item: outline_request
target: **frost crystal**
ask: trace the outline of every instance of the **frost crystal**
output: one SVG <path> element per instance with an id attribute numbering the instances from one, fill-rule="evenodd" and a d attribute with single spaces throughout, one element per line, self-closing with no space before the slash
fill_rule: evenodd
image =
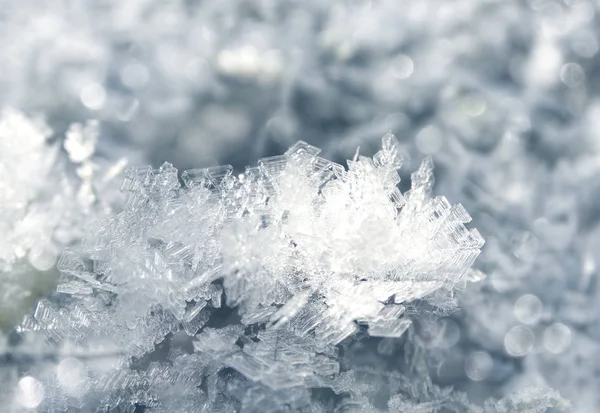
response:
<path id="1" fill-rule="evenodd" d="M 74 164 L 67 162 L 60 152 L 60 147 L 50 138 L 54 134 L 41 119 L 32 119 L 15 110 L 5 108 L 0 117 L 0 235 L 0 284 L 0 328 L 12 324 L 14 316 L 21 318 L 20 310 L 27 302 L 31 303 L 54 282 L 53 267 L 64 246 L 82 238 L 86 224 L 105 213 L 108 209 L 111 192 L 110 179 L 99 180 L 96 172 L 103 169 L 92 160 L 98 136 L 98 123 L 92 120 L 84 126 L 75 124 L 70 127 L 64 145 Z M 97 200 L 95 194 L 99 190 L 105 193 L 104 201 Z"/>
<path id="2" fill-rule="evenodd" d="M 100 118 L 110 137 L 98 140 L 98 155 L 116 160 L 127 153 L 137 165 L 167 159 L 183 167 L 225 160 L 239 166 L 303 138 L 323 148 L 329 157 L 347 156 L 359 145 L 369 151 L 384 131 L 391 128 L 401 132 L 406 171 L 416 169 L 422 156 L 431 155 L 436 163 L 436 191 L 461 202 L 471 214 L 488 243 L 475 271 L 457 285 L 467 291 L 459 295 L 462 311 L 438 324 L 413 315 L 429 308 L 421 299 L 392 309 L 404 314 L 398 320 L 369 321 L 369 335 L 389 334 L 413 323 L 401 337 L 365 338 L 362 323 L 354 336 L 366 342 L 364 354 L 389 357 L 382 371 L 399 358 L 401 345 L 410 333 L 429 355 L 427 365 L 433 378 L 482 397 L 507 392 L 525 382 L 547 383 L 572 400 L 576 413 L 600 412 L 598 360 L 600 338 L 598 277 L 600 242 L 598 199 L 600 195 L 600 89 L 597 83 L 600 25 L 596 24 L 600 3 L 588 0 L 543 1 L 461 0 L 363 0 L 343 1 L 303 0 L 185 0 L 104 0 L 100 2 L 43 2 L 39 0 L 5 1 L 3 7 L 2 42 L 0 92 L 3 102 L 28 112 L 43 111 L 56 135 L 38 147 L 32 134 L 14 131 L 0 137 L 0 169 L 7 165 L 8 175 L 0 174 L 0 328 L 9 325 L 32 303 L 54 271 L 52 265 L 63 246 L 95 228 L 75 218 L 89 205 L 112 197 L 105 191 L 89 191 L 104 179 L 84 158 L 94 139 L 83 125 L 62 151 L 60 141 L 68 124 L 89 116 Z M 259 306 L 240 315 L 243 324 L 267 323 L 273 328 L 283 329 L 297 306 L 302 312 L 315 298 L 296 293 L 289 305 Z M 213 287 L 210 301 L 190 302 L 181 332 L 215 327 L 213 318 L 238 323 L 228 312 L 213 315 L 219 288 Z M 270 406 L 280 399 L 235 377 L 227 386 L 239 406 Z M 62 305 L 71 301 L 69 294 L 97 295 L 87 280 L 65 280 L 52 300 Z M 183 410 L 189 383 L 153 385 L 145 399 L 180 392 L 170 411 Z M 365 410 L 371 395 L 363 391 L 338 409 Z M 427 297 L 443 309 L 453 301 L 443 287 Z M 222 377 L 202 382 L 202 388 L 223 395 Z M 6 185 L 27 203 L 4 201 Z M 190 295 L 205 282 L 200 277 L 188 285 Z M 536 297 L 540 305 L 523 306 L 522 297 Z M 285 406 L 298 411 L 299 391 Z M 64 171 L 72 187 L 67 198 L 63 194 Z M 81 179 L 63 164 L 68 154 Z M 281 158 L 274 158 L 264 164 L 276 169 Z M 105 177 L 118 174 L 121 161 Z M 19 365 L 23 377 L 34 374 Z M 45 397 L 59 397 L 46 387 Z M 425 409 L 430 397 L 418 401 Z M 6 378 L 0 364 L 0 384 Z M 204 276 L 213 277 L 218 265 Z M 223 409 L 232 406 L 220 399 Z"/>
<path id="3" fill-rule="evenodd" d="M 43 177 L 48 174 L 56 158 L 56 148 L 51 148 L 46 144 L 51 132 L 43 123 L 30 120 L 20 113 L 13 110 L 5 110 L 0 120 L 0 231 L 3 235 L 0 239 L 0 262 L 11 263 L 18 257 L 25 255 L 35 241 L 40 240 L 44 242 L 45 237 L 36 237 L 34 232 L 37 228 L 27 228 L 29 220 L 24 219 L 24 210 L 28 203 L 37 196 L 44 187 Z M 29 240 L 23 238 L 26 236 L 33 238 Z M 27 169 L 23 169 L 23 165 L 27 165 Z M 28 225 L 38 224 L 33 222 Z"/>
<path id="4" fill-rule="evenodd" d="M 432 161 L 427 157 L 412 177 L 411 189 L 404 194 L 398 190 L 400 160 L 394 135 L 386 134 L 381 150 L 372 158 L 359 156 L 348 162 L 349 169 L 318 156 L 320 149 L 299 141 L 281 156 L 260 159 L 257 167 L 250 167 L 236 177 L 229 166 L 184 171 L 181 188 L 176 169 L 166 162 L 159 169 L 129 168 L 121 189 L 127 194 L 124 211 L 96 224 L 79 246 L 65 251 L 57 264 L 63 276 L 57 290 L 70 298 L 62 305 L 41 299 L 32 316 L 25 319 L 19 331 L 42 332 L 51 342 L 85 355 L 100 345 L 109 352 L 113 367 L 75 366 L 72 374 L 89 377 L 74 391 L 75 380 L 63 373 L 62 387 L 45 390 L 75 393 L 86 407 L 98 396 L 114 408 L 122 403 L 166 406 L 174 400 L 162 400 L 172 383 L 186 382 L 206 385 L 205 390 L 190 389 L 189 406 L 213 406 L 223 398 L 223 375 L 229 368 L 238 373 L 227 373 L 227 387 L 233 380 L 246 388 L 244 397 L 228 396 L 228 402 L 252 410 L 261 391 L 274 402 L 294 403 L 288 390 L 303 398 L 297 390 L 334 386 L 334 378 L 340 374 L 340 343 L 352 342 L 361 329 L 376 337 L 400 338 L 411 326 L 411 318 L 405 314 L 406 306 L 421 301 L 446 310 L 455 289 L 479 253 L 484 241 L 476 230 L 467 230 L 464 225 L 471 219 L 461 205 L 451 206 L 444 197 L 430 197 L 433 183 Z M 174 367 L 154 363 L 142 371 L 126 369 L 132 356 L 141 363 L 166 344 Z M 65 143 L 73 160 L 85 161 L 88 152 L 79 127 L 72 128 Z M 221 329 L 210 326 L 213 313 L 233 310 L 242 320 Z M 175 336 L 193 343 L 193 354 L 177 346 Z M 48 409 L 55 398 L 47 397 Z"/>

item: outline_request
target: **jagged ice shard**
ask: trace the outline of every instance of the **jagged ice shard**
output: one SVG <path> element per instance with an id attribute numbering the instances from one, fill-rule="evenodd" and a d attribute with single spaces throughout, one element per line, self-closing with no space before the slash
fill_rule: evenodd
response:
<path id="1" fill-rule="evenodd" d="M 66 298 L 62 306 L 43 299 L 20 327 L 22 333 L 40 331 L 54 344 L 85 355 L 101 347 L 113 360 L 100 368 L 89 365 L 80 371 L 85 380 L 45 389 L 78 398 L 80 406 L 135 404 L 165 408 L 167 401 L 148 396 L 154 383 L 208 383 L 206 390 L 190 389 L 190 406 L 198 409 L 224 402 L 218 373 L 231 367 L 262 391 L 283 392 L 297 388 L 332 387 L 340 370 L 339 344 L 365 327 L 370 336 L 400 338 L 411 326 L 411 317 L 405 314 L 406 306 L 419 301 L 429 302 L 430 308 L 448 311 L 455 290 L 465 282 L 466 274 L 485 241 L 476 230 L 464 227 L 471 218 L 460 204 L 453 206 L 443 197 L 431 197 L 434 168 L 429 157 L 412 176 L 411 189 L 402 195 L 398 187 L 401 162 L 395 137 L 390 133 L 383 137 L 381 150 L 372 158 L 356 155 L 346 168 L 318 156 L 320 149 L 300 141 L 282 155 L 260 159 L 257 167 L 249 167 L 236 177 L 229 166 L 184 171 L 181 187 L 177 170 L 167 162 L 156 170 L 149 168 L 128 168 L 122 189 L 127 195 L 124 211 L 91 227 L 82 243 L 65 251 L 57 264 L 63 276 L 57 291 Z M 127 367 L 131 357 L 142 361 L 169 337 L 180 334 L 193 338 L 193 354 L 172 350 L 169 356 L 172 367 L 154 363 L 144 372 Z M 222 328 L 209 327 L 211 314 L 234 307 L 241 319 Z M 48 409 L 62 397 L 47 397 Z M 130 389 L 145 389 L 143 396 Z"/>

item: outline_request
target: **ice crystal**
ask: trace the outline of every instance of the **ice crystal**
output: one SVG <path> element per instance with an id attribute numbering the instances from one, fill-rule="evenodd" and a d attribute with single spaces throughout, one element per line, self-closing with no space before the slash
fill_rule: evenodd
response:
<path id="1" fill-rule="evenodd" d="M 97 223 L 79 246 L 65 250 L 57 265 L 63 276 L 57 292 L 70 297 L 62 303 L 40 300 L 32 316 L 25 319 L 18 331 L 41 334 L 67 354 L 58 366 L 60 387 L 52 386 L 43 372 L 26 389 L 45 389 L 44 409 L 59 409 L 65 393 L 78 400 L 77 405 L 87 409 L 99 405 L 115 408 L 124 404 L 139 405 L 165 412 L 175 404 L 199 410 L 231 405 L 239 409 L 269 411 L 264 402 L 268 397 L 275 411 L 285 404 L 307 406 L 310 389 L 334 387 L 343 363 L 340 346 L 353 342 L 362 329 L 372 336 L 397 338 L 405 334 L 417 312 L 405 315 L 406 306 L 420 301 L 445 308 L 456 287 L 460 286 L 484 242 L 479 233 L 464 226 L 471 219 L 461 205 L 451 206 L 444 197 L 431 197 L 433 175 L 431 159 L 427 158 L 412 176 L 411 189 L 403 194 L 398 190 L 400 161 L 395 136 L 386 134 L 381 149 L 373 158 L 358 155 L 348 162 L 348 169 L 318 156 L 319 149 L 300 141 L 282 155 L 263 159 L 236 177 L 229 166 L 184 171 L 181 188 L 177 170 L 167 162 L 158 169 L 128 168 L 122 187 L 127 197 L 123 211 Z M 233 311 L 242 317 L 228 326 L 215 328 L 212 314 Z M 105 363 L 86 362 L 68 354 L 97 354 L 95 348 L 104 348 Z M 186 399 L 174 400 L 173 386 L 190 383 Z M 172 366 L 151 361 L 167 346 Z M 81 139 L 72 135 L 67 141 L 79 151 Z M 194 351 L 185 350 L 190 339 Z"/>
<path id="2" fill-rule="evenodd" d="M 25 207 L 45 187 L 41 178 L 48 175 L 56 157 L 56 147 L 48 147 L 47 140 L 52 132 L 43 123 L 30 120 L 20 113 L 13 110 L 5 110 L 0 121 L 0 217 L 0 231 L 3 235 L 0 241 L 0 261 L 7 265 L 17 258 L 25 255 L 33 245 L 34 241 L 48 242 L 46 236 L 36 236 L 35 231 L 45 232 L 37 228 L 31 228 L 32 224 L 37 227 L 37 220 L 26 220 L 24 216 Z M 28 171 L 21 168 L 24 163 L 28 166 Z M 41 245 L 37 248 L 43 251 L 45 246 Z M 28 226 L 28 221 L 36 221 L 30 223 L 28 228 L 21 228 Z M 22 239 L 28 236 L 32 239 Z"/>
<path id="3" fill-rule="evenodd" d="M 101 152 L 116 159 L 133 146 L 145 163 L 165 159 L 182 166 L 227 160 L 237 166 L 303 138 L 324 148 L 327 157 L 349 155 L 359 143 L 364 150 L 389 127 L 399 131 L 409 170 L 424 155 L 432 155 L 438 169 L 436 191 L 464 204 L 489 242 L 471 278 L 461 299 L 462 311 L 441 323 L 410 319 L 410 315 L 424 307 L 422 301 L 386 309 L 405 313 L 400 319 L 367 322 L 370 335 L 399 334 L 407 324 L 429 356 L 428 365 L 435 379 L 481 395 L 502 394 L 529 382 L 551 385 L 573 400 L 577 413 L 595 413 L 600 410 L 597 358 L 600 337 L 597 278 L 598 256 L 598 89 L 594 82 L 600 38 L 595 17 L 599 5 L 587 0 L 510 2 L 493 0 L 332 1 L 205 1 L 105 0 L 100 4 L 58 2 L 49 7 L 38 0 L 3 1 L 6 18 L 0 30 L 9 42 L 2 43 L 0 91 L 3 100 L 25 110 L 44 110 L 54 131 L 88 116 L 98 117 L 114 131 L 112 139 L 98 141 Z M 304 311 L 316 297 L 297 294 L 286 308 L 247 304 L 239 291 L 242 324 L 268 323 L 278 329 L 290 322 L 286 312 Z M 2 276 L 0 318 L 14 298 L 36 293 L 37 280 L 26 286 L 29 272 L 18 265 Z M 10 174 L 7 182 L 26 194 L 42 182 L 51 189 L 59 174 Z M 213 312 L 212 304 L 189 302 L 188 320 L 181 323 L 186 332 L 198 331 Z M 67 208 L 38 203 L 44 212 L 20 234 L 37 234 Z M 29 158 L 0 155 L 0 163 L 31 172 L 46 163 L 31 149 Z M 231 385 L 240 404 L 272 403 L 265 390 Z M 58 289 L 69 294 L 97 294 L 87 281 L 69 280 Z M 387 336 L 368 347 L 379 354 L 396 354 L 399 341 Z M 73 163 L 85 155 L 91 137 L 74 140 Z M 427 298 L 443 308 L 453 304 L 443 287 Z M 0 243 L 13 236 L 13 218 L 4 219 L 3 208 Z M 32 259 L 41 269 L 50 266 L 58 251 Z M 191 295 L 203 281 L 199 278 L 188 286 Z M 86 177 L 91 170 L 84 160 L 79 171 Z M 523 296 L 531 303 L 539 299 L 540 306 L 523 306 Z M 80 229 L 66 220 L 71 236 Z M 361 401 L 351 401 L 347 407 L 366 405 Z M 190 217 L 205 214 L 200 206 Z M 12 240 L 5 251 L 14 252 Z"/>
<path id="4" fill-rule="evenodd" d="M 21 303 L 33 300 L 53 283 L 53 276 L 40 277 L 38 273 L 51 271 L 64 246 L 82 238 L 84 226 L 94 218 L 104 214 L 109 204 L 111 189 L 106 175 L 100 179 L 97 174 L 99 167 L 91 160 L 98 136 L 98 123 L 92 120 L 85 125 L 71 124 L 64 147 L 73 163 L 69 164 L 62 155 L 58 143 L 52 140 L 53 133 L 42 119 L 30 118 L 18 111 L 6 108 L 0 117 L 0 234 L 0 278 L 2 285 L 0 292 L 0 327 L 11 324 L 10 318 L 19 315 Z M 98 190 L 106 192 L 104 201 L 97 200 L 95 195 Z"/>

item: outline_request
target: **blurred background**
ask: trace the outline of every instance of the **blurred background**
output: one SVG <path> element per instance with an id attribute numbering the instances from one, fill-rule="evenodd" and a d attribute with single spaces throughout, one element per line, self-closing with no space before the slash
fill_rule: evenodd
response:
<path id="1" fill-rule="evenodd" d="M 126 165 L 159 165 L 166 160 L 181 170 L 229 163 L 239 171 L 261 157 L 279 154 L 300 139 L 322 148 L 326 157 L 341 163 L 356 152 L 374 154 L 383 134 L 391 129 L 398 137 L 405 157 L 401 188 L 407 189 L 410 175 L 424 156 L 432 155 L 436 168 L 436 193 L 465 206 L 488 243 L 476 265 L 484 280 L 462 292 L 462 311 L 443 320 L 442 333 L 429 346 L 440 354 L 440 365 L 430 366 L 438 381 L 465 389 L 476 399 L 501 395 L 526 383 L 548 384 L 573 402 L 576 412 L 600 412 L 600 307 L 597 266 L 600 255 L 600 114 L 599 3 L 587 0 L 126 0 L 70 1 L 0 0 L 0 105 L 26 113 L 43 142 L 28 148 L 7 124 L 0 129 L 0 192 L 0 228 L 6 236 L 4 258 L 0 253 L 0 276 L 6 280 L 0 287 L 0 328 L 7 333 L 31 307 L 38 296 L 49 293 L 56 276 L 54 262 L 62 247 L 83 237 L 85 219 L 79 189 L 66 190 L 65 178 L 76 175 L 87 183 L 81 164 L 103 171 L 105 178 L 88 182 L 104 200 L 101 213 L 119 209 L 119 170 Z M 93 140 L 91 153 L 81 157 L 64 143 L 71 124 L 91 120 L 98 120 L 97 130 L 84 132 L 77 148 Z M 31 189 L 31 193 L 17 202 L 7 188 Z M 52 165 L 41 167 L 41 160 L 52 158 Z"/>

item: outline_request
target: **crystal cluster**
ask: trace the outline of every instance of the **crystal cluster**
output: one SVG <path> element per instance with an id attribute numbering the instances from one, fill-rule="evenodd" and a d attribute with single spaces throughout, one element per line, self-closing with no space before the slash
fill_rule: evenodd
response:
<path id="1" fill-rule="evenodd" d="M 471 218 L 460 204 L 452 207 L 444 197 L 431 197 L 433 178 L 431 159 L 426 158 L 412 177 L 411 189 L 403 194 L 398 190 L 400 160 L 394 135 L 386 134 L 381 150 L 372 158 L 356 155 L 347 168 L 318 156 L 319 149 L 300 141 L 282 155 L 263 159 L 236 177 L 229 166 L 184 171 L 182 188 L 175 168 L 166 162 L 159 169 L 129 168 L 121 189 L 127 194 L 124 210 L 91 227 L 80 245 L 65 251 L 57 265 L 63 276 L 57 290 L 63 298 L 57 302 L 41 300 L 19 328 L 20 333 L 43 334 L 58 354 L 58 366 L 21 379 L 17 388 L 35 395 L 41 388 L 45 395 L 34 405 L 49 411 L 79 407 L 87 410 L 141 406 L 158 411 L 230 411 L 279 411 L 285 404 L 295 409 L 328 409 L 320 403 L 355 404 L 361 409 L 386 400 L 367 392 L 353 401 L 339 380 L 348 380 L 354 357 L 348 357 L 360 343 L 360 337 L 383 340 L 399 340 L 426 309 L 449 310 L 456 290 L 467 282 L 467 273 L 484 242 L 477 230 L 467 230 L 464 225 Z M 315 389 L 331 388 L 339 397 L 310 405 Z M 416 395 L 407 394 L 390 399 L 390 406 L 410 402 Z"/>
<path id="2" fill-rule="evenodd" d="M 20 309 L 25 302 L 35 300 L 35 295 L 45 290 L 53 283 L 52 269 L 64 246 L 81 238 L 86 222 L 105 213 L 111 193 L 110 181 L 119 171 L 106 171 L 98 178 L 97 173 L 100 168 L 92 159 L 99 133 L 97 121 L 90 121 L 84 125 L 78 124 L 71 125 L 63 142 L 70 162 L 62 154 L 58 143 L 52 141 L 53 133 L 42 119 L 33 119 L 13 109 L 5 109 L 0 117 L 0 234 L 0 284 L 0 327 L 10 326 L 13 316 L 20 317 Z M 105 201 L 96 200 L 96 191 L 105 192 Z M 42 272 L 51 272 L 42 277 Z"/>
<path id="3" fill-rule="evenodd" d="M 528 0 L 519 2 L 466 0 L 247 1 L 216 1 L 104 0 L 100 3 L 54 2 L 51 7 L 38 0 L 6 1 L 0 1 L 7 16 L 0 30 L 6 41 L 0 47 L 0 95 L 3 101 L 27 111 L 44 111 L 53 130 L 89 117 L 99 118 L 112 132 L 97 144 L 99 152 L 115 161 L 125 153 L 140 157 L 132 161 L 158 164 L 166 159 L 181 167 L 221 162 L 242 166 L 302 139 L 322 147 L 327 157 L 336 160 L 345 158 L 359 145 L 369 151 L 388 128 L 397 131 L 408 171 L 425 155 L 431 155 L 438 169 L 436 191 L 464 204 L 488 242 L 470 277 L 482 281 L 468 284 L 460 299 L 461 311 L 439 322 L 413 321 L 414 339 L 428 353 L 426 364 L 434 381 L 452 385 L 478 398 L 506 393 L 532 383 L 553 387 L 572 400 L 577 413 L 600 412 L 598 360 L 600 338 L 598 272 L 600 231 L 597 201 L 599 194 L 599 90 L 596 80 L 600 33 L 598 4 L 588 0 Z M 0 156 L 0 167 L 10 164 L 12 172 L 1 183 L 21 188 L 20 196 L 41 183 L 52 189 L 60 174 L 42 174 L 26 184 L 22 181 L 45 163 L 31 148 L 26 157 Z M 18 295 L 36 293 L 37 281 L 29 284 L 19 266 L 13 266 L 0 287 L 0 319 Z M 67 208 L 47 208 L 20 233 L 37 234 Z M 398 355 L 395 337 L 385 337 L 379 342 L 366 341 L 364 354 Z M 42 268 L 48 267 L 64 243 L 58 242 L 56 250 L 33 259 Z M 0 216 L 3 243 L 6 223 L 11 235 L 14 221 Z M 366 323 L 371 334 L 379 330 L 374 320 Z M 72 235 L 85 225 L 66 225 Z M 300 309 L 313 305 L 312 295 Z M 3 250 L 14 254 L 13 242 Z M 74 283 L 64 291 L 78 291 Z M 95 194 L 106 200 L 106 190 Z M 415 310 L 406 304 L 405 314 Z"/>
<path id="4" fill-rule="evenodd" d="M 0 231 L 3 235 L 0 241 L 0 262 L 5 267 L 32 249 L 39 255 L 43 254 L 48 242 L 47 229 L 39 227 L 35 217 L 27 219 L 25 215 L 26 207 L 44 189 L 44 181 L 40 178 L 48 175 L 55 161 L 57 148 L 48 146 L 47 141 L 52 132 L 42 123 L 36 123 L 30 120 L 20 113 L 12 110 L 5 110 L 0 121 L 0 154 L 1 158 L 0 167 Z M 27 164 L 28 170 L 20 169 L 23 164 Z M 41 263 L 37 266 L 48 268 L 47 264 Z"/>

